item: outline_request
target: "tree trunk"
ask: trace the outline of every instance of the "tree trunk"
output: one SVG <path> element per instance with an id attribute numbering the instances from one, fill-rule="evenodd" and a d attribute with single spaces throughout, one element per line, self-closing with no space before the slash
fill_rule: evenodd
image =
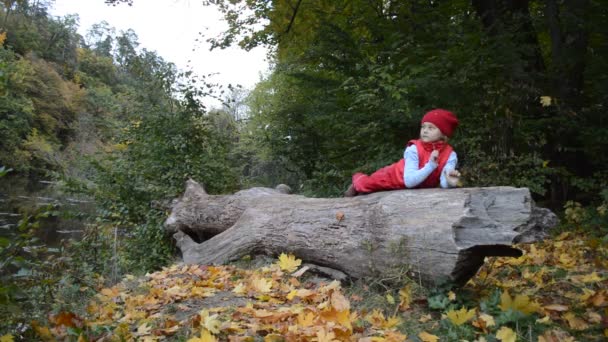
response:
<path id="1" fill-rule="evenodd" d="M 276 255 L 282 252 L 292 253 L 305 261 L 339 270 L 354 278 L 373 276 L 389 279 L 400 273 L 405 272 L 426 282 L 435 283 L 448 280 L 463 284 L 476 273 L 486 257 L 495 255 L 518 256 L 522 253 L 510 245 L 517 242 L 532 242 L 544 237 L 545 230 L 557 223 L 556 215 L 545 209 L 535 208 L 528 189 L 508 187 L 410 190 L 383 192 L 349 198 L 308 198 L 297 195 L 289 195 L 270 188 L 254 188 L 223 196 L 207 195 L 202 187 L 194 181 L 188 181 L 185 193 L 173 206 L 172 213 L 165 223 L 166 230 L 173 232 L 186 263 L 223 263 L 251 253 L 263 253 Z"/>

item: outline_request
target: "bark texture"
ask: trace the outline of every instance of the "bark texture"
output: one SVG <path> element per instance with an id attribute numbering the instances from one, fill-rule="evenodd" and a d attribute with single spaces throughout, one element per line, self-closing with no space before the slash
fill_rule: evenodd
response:
<path id="1" fill-rule="evenodd" d="M 487 255 L 519 256 L 522 252 L 512 247 L 513 243 L 535 241 L 544 237 L 548 228 L 557 224 L 557 217 L 548 210 L 536 207 L 533 203 L 528 189 L 508 187 L 408 190 L 382 192 L 350 198 L 309 198 L 297 195 L 291 195 L 269 188 L 254 188 L 223 196 L 207 195 L 202 186 L 193 181 L 188 181 L 184 195 L 174 203 L 171 215 L 165 223 L 166 229 L 173 233 L 186 263 L 222 263 L 253 253 L 278 254 L 282 252 L 291 253 L 308 262 L 339 270 L 354 278 L 376 276 L 388 279 L 397 273 L 405 271 L 433 284 L 447 279 L 462 284 L 476 273 Z"/>

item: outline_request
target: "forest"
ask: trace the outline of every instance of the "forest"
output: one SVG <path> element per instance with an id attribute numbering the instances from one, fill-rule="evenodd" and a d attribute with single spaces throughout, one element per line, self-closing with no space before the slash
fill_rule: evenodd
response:
<path id="1" fill-rule="evenodd" d="M 2 0 L 0 6 L 0 192 L 13 183 L 50 180 L 62 194 L 78 194 L 94 201 L 94 212 L 85 214 L 50 205 L 25 210 L 10 235 L 0 234 L 0 341 L 157 341 L 310 341 L 600 341 L 608 337 L 608 148 L 608 0 L 473 0 L 469 1 L 413 0 L 200 0 L 222 12 L 229 28 L 220 36 L 207 38 L 213 49 L 268 47 L 272 70 L 252 89 L 222 88 L 190 70 L 180 70 L 156 52 L 141 48 L 134 30 L 119 31 L 105 22 L 94 24 L 85 36 L 78 33 L 79 16 L 51 16 L 52 0 Z M 447 285 L 428 289 L 402 273 L 396 286 L 377 279 L 360 279 L 348 285 L 331 282 L 316 284 L 289 276 L 301 265 L 297 255 L 282 254 L 277 261 L 247 257 L 235 265 L 178 267 L 175 243 L 163 228 L 171 201 L 182 194 L 188 178 L 201 183 L 209 194 L 226 194 L 256 186 L 289 185 L 294 192 L 310 197 L 341 197 L 355 172 L 370 173 L 401 158 L 406 143 L 419 135 L 421 117 L 431 108 L 446 108 L 457 114 L 460 124 L 450 143 L 457 152 L 463 187 L 508 186 L 529 188 L 536 203 L 557 213 L 561 222 L 546 241 L 521 247 L 526 254 L 518 259 L 494 258 L 463 289 Z M 85 221 L 82 236 L 51 247 L 39 242 L 40 225 L 67 215 Z M 184 307 L 221 292 L 233 306 Z M 104 0 L 117 11 L 137 0 Z M 222 100 L 222 108 L 206 108 L 204 97 Z"/>

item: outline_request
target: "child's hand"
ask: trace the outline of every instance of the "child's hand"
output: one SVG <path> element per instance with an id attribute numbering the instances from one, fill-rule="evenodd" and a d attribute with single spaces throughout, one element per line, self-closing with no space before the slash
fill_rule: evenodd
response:
<path id="1" fill-rule="evenodd" d="M 450 170 L 446 172 L 445 171 L 446 180 L 449 186 L 452 187 L 456 187 L 460 185 L 460 176 L 461 176 L 460 172 L 454 169 L 455 170 Z"/>
<path id="2" fill-rule="evenodd" d="M 434 162 L 436 165 L 438 162 L 439 150 L 433 150 L 430 156 L 430 161 Z"/>

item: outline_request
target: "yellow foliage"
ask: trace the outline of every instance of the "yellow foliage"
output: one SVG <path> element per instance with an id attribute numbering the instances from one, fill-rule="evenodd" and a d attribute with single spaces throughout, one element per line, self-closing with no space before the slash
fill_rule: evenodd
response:
<path id="1" fill-rule="evenodd" d="M 515 311 L 519 311 L 527 315 L 534 312 L 538 312 L 540 310 L 540 306 L 537 302 L 532 302 L 528 296 L 519 294 L 512 298 L 506 289 L 501 296 L 501 302 L 499 305 L 502 311 L 507 311 L 511 309 Z"/>
<path id="2" fill-rule="evenodd" d="M 295 256 L 291 255 L 292 254 L 287 255 L 283 253 L 279 256 L 279 260 L 278 264 L 281 269 L 288 272 L 292 272 L 296 271 L 299 266 L 300 266 L 302 261 L 300 259 L 296 259 Z"/>
<path id="3" fill-rule="evenodd" d="M 0 46 L 2 46 L 7 36 L 7 33 L 5 32 L 1 32 L 0 35 Z M 5 336 L 7 336 L 6 334 Z"/>
<path id="4" fill-rule="evenodd" d="M 270 292 L 270 291 L 272 287 L 272 282 L 265 279 L 264 278 L 254 277 L 251 283 L 251 288 L 254 290 L 258 292 L 265 293 Z"/>
<path id="5" fill-rule="evenodd" d="M 408 284 L 399 291 L 399 295 L 400 299 L 399 309 L 403 311 L 409 309 L 410 307 L 412 293 L 411 284 Z"/>
<path id="6" fill-rule="evenodd" d="M 209 331 L 203 330 L 200 338 L 192 338 L 187 341 L 188 342 L 217 342 L 217 340 Z"/>
<path id="7" fill-rule="evenodd" d="M 517 337 L 516 333 L 511 329 L 503 326 L 498 330 L 496 334 L 496 338 L 503 342 L 515 342 Z"/>
<path id="8" fill-rule="evenodd" d="M 426 332 L 427 331 L 424 331 L 418 334 L 418 336 L 422 342 L 435 342 L 439 341 L 439 337 L 436 336 Z"/>
<path id="9" fill-rule="evenodd" d="M 474 317 L 475 315 L 475 309 L 472 309 L 467 311 L 466 307 L 462 307 L 459 311 L 453 310 L 449 310 L 446 314 L 448 318 L 453 324 L 458 326 L 463 324 Z"/>
<path id="10" fill-rule="evenodd" d="M 12 342 L 14 341 L 14 337 L 10 334 L 7 334 L 0 337 L 0 342 Z M 1 36 L 0 34 L 0 38 L 2 38 Z"/>

